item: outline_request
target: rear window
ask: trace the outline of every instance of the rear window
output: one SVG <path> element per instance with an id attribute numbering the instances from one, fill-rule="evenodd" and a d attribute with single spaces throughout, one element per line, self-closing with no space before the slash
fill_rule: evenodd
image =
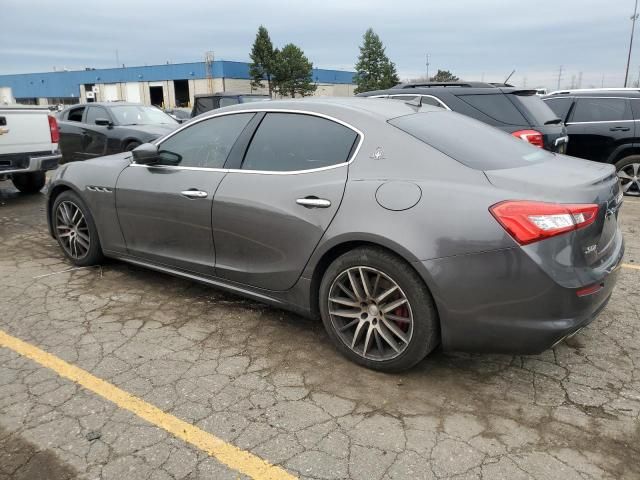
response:
<path id="1" fill-rule="evenodd" d="M 530 95 L 524 95 L 510 94 L 510 98 L 519 106 L 523 109 L 533 122 L 533 126 L 539 125 L 543 125 L 548 122 L 552 122 L 560 117 L 538 96 L 534 94 Z"/>
<path id="2" fill-rule="evenodd" d="M 528 125 L 529 123 L 511 101 L 501 92 L 496 94 L 486 94 L 458 95 L 458 98 L 477 110 L 486 115 L 501 123 L 513 125 Z"/>
<path id="3" fill-rule="evenodd" d="M 570 108 L 573 102 L 573 99 L 569 97 L 558 97 L 554 98 L 545 99 L 544 101 L 554 112 L 560 118 L 564 120 L 566 119 Z"/>
<path id="4" fill-rule="evenodd" d="M 547 151 L 530 145 L 523 141 L 481 122 L 475 120 L 466 116 L 450 112 L 430 112 L 409 115 L 389 120 L 390 124 L 409 134 L 467 166 L 479 170 L 493 170 L 519 167 L 547 160 L 554 156 Z"/>

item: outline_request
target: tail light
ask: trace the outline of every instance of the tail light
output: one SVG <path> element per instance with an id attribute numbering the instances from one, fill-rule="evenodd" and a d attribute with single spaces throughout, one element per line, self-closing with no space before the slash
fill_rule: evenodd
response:
<path id="1" fill-rule="evenodd" d="M 583 228 L 593 223 L 596 219 L 599 208 L 597 204 L 560 204 L 530 201 L 504 201 L 494 205 L 489 209 L 491 213 L 506 231 L 521 245 L 525 245 L 571 231 Z"/>
<path id="2" fill-rule="evenodd" d="M 49 126 L 50 130 L 51 142 L 55 144 L 59 143 L 60 137 L 59 129 L 58 126 L 56 118 L 50 115 L 48 117 Z"/>
<path id="3" fill-rule="evenodd" d="M 542 148 L 544 147 L 544 142 L 542 133 L 534 130 L 526 129 L 528 130 L 520 130 L 512 133 L 512 136 L 519 138 L 523 140 L 532 145 Z"/>

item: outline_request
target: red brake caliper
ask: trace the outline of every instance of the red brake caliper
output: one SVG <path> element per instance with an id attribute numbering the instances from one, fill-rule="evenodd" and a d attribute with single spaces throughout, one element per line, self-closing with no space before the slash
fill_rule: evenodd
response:
<path id="1" fill-rule="evenodd" d="M 409 315 L 408 308 L 404 305 L 397 307 L 394 311 L 394 315 L 401 317 L 407 318 Z M 399 328 L 405 332 L 407 332 L 409 327 L 409 323 L 407 322 L 402 322 L 394 321 Z"/>

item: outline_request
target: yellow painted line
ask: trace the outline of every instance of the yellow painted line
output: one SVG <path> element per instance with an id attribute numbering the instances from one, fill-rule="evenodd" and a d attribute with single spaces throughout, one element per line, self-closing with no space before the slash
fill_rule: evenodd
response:
<path id="1" fill-rule="evenodd" d="M 624 264 L 620 265 L 624 268 L 634 269 L 636 270 L 640 270 L 640 266 L 638 265 L 634 265 L 622 263 Z"/>
<path id="2" fill-rule="evenodd" d="M 167 413 L 158 408 L 95 376 L 84 370 L 66 362 L 59 358 L 0 330 L 0 345 L 26 357 L 108 400 L 123 409 L 127 410 L 205 452 L 230 468 L 257 480 L 292 480 L 297 478 L 281 468 L 273 465 L 253 454 L 228 443 L 221 439 Z"/>

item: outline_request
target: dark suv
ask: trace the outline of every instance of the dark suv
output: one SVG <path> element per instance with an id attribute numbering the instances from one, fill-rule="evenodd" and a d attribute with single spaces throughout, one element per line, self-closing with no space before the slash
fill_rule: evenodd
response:
<path id="1" fill-rule="evenodd" d="M 615 165 L 623 192 L 627 195 L 640 196 L 640 127 L 636 125 L 640 118 L 640 89 L 586 89 L 555 92 L 542 98 L 566 124 L 570 138 L 567 153 L 574 156 Z"/>
<path id="2" fill-rule="evenodd" d="M 384 98 L 407 101 L 421 97 L 422 103 L 436 106 L 455 111 L 489 124 L 539 147 L 564 154 L 567 142 L 566 130 L 561 120 L 536 94 L 536 90 L 526 90 L 499 85 L 478 82 L 430 83 L 402 83 L 390 89 L 362 93 L 357 96 Z"/>
<path id="3" fill-rule="evenodd" d="M 201 94 L 195 95 L 193 108 L 191 116 L 194 117 L 211 110 L 242 103 L 271 100 L 270 95 L 252 94 L 247 94 L 228 92 L 220 92 L 213 94 Z"/>

